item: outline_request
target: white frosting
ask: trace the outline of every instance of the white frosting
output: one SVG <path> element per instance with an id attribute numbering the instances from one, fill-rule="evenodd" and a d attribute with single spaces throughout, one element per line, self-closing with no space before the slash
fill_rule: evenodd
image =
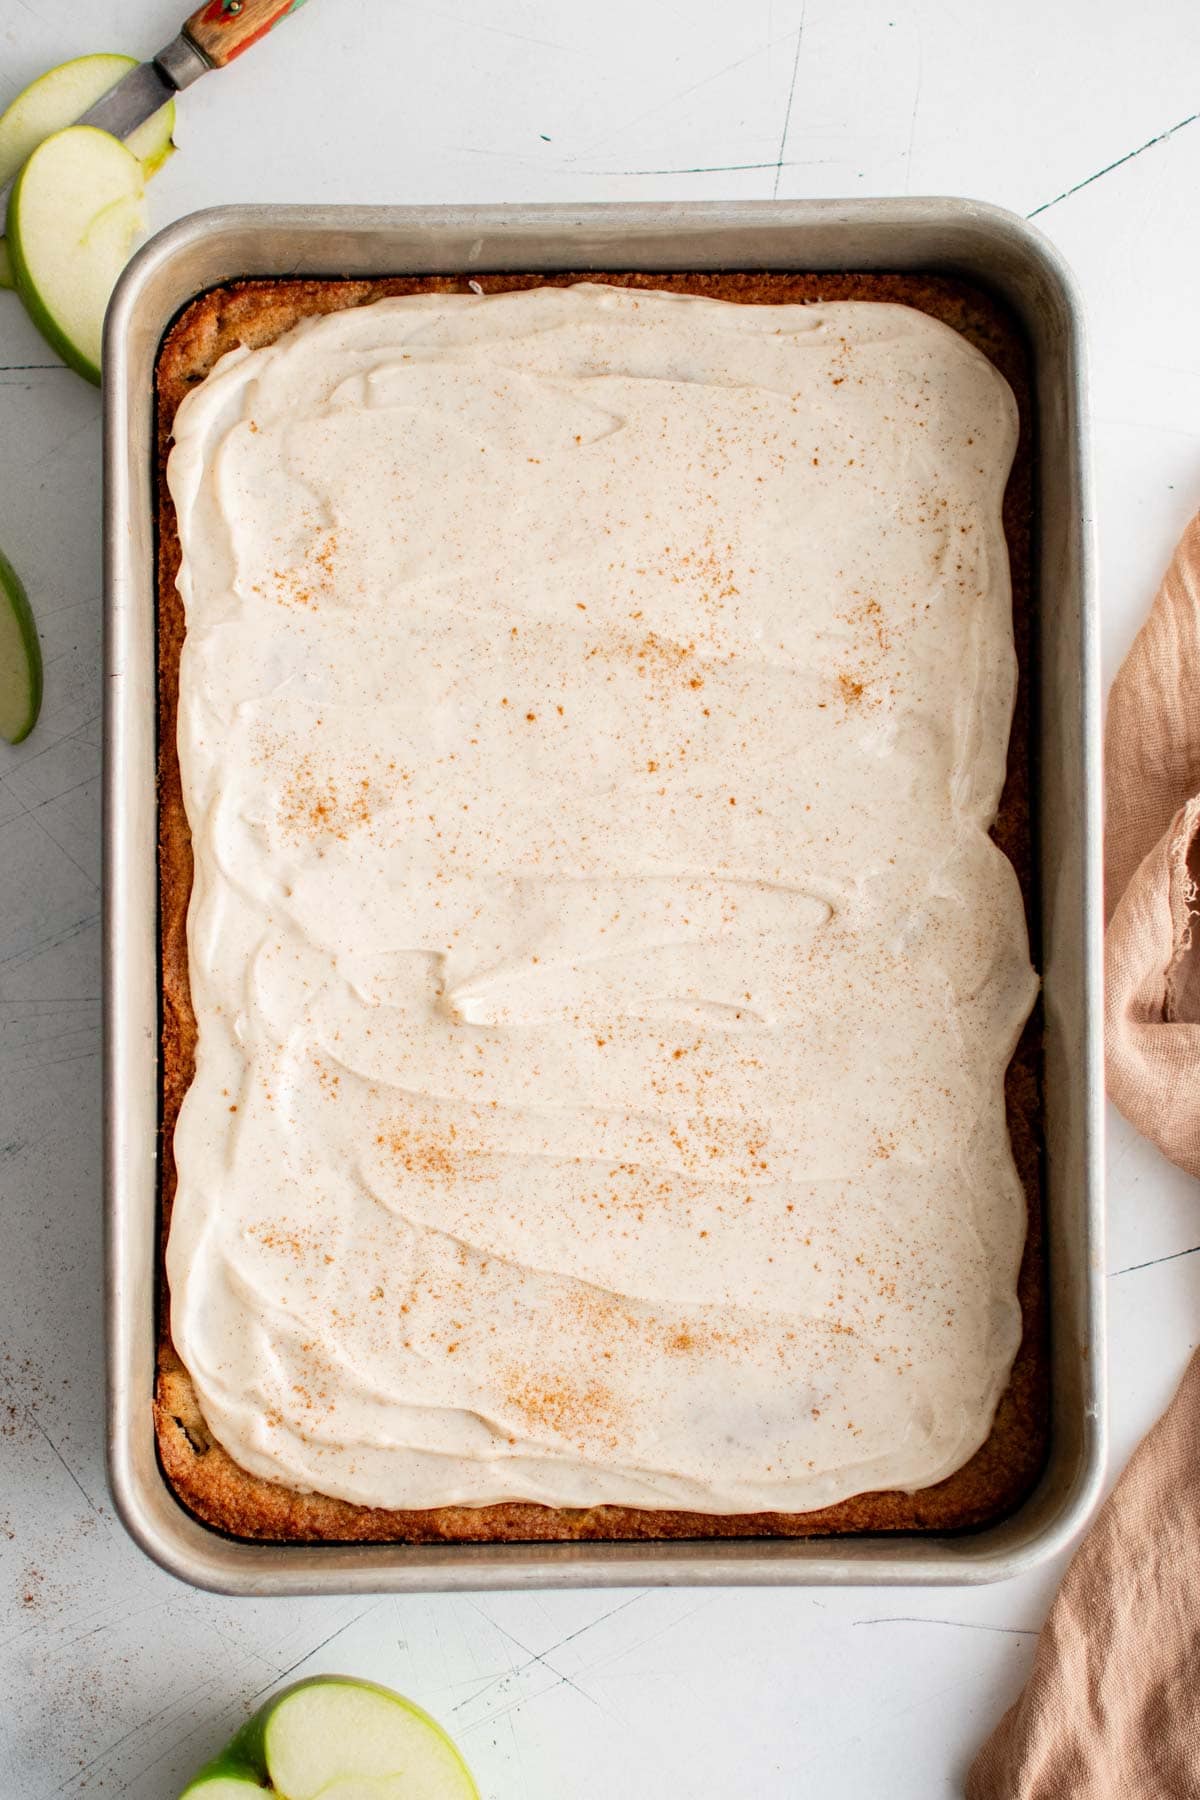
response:
<path id="1" fill-rule="evenodd" d="M 503 296 L 402 298 L 308 322 L 265 350 L 233 352 L 180 407 L 168 475 L 181 531 L 186 617 L 177 735 L 196 862 L 187 941 L 200 1051 L 174 1139 L 180 1173 L 168 1254 L 173 1335 L 215 1436 L 248 1471 L 357 1502 L 413 1508 L 514 1499 L 729 1511 L 812 1508 L 875 1487 L 920 1488 L 954 1471 L 986 1437 L 1020 1334 L 1015 1285 L 1026 1215 L 1006 1132 L 1002 1076 L 1036 991 L 1015 872 L 987 836 L 1003 780 L 1016 669 L 1001 499 L 1017 429 L 1007 384 L 960 336 L 916 311 L 893 305 L 754 306 L 582 285 Z"/>

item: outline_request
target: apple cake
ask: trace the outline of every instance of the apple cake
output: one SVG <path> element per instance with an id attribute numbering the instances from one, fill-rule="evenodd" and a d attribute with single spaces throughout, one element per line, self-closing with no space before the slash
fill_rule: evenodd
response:
<path id="1" fill-rule="evenodd" d="M 161 1464 L 186 1507 L 238 1536 L 312 1541 L 698 1537 L 963 1528 L 996 1518 L 1028 1492 L 1044 1454 L 1046 1415 L 1029 761 L 1031 389 L 1021 334 L 995 300 L 965 284 L 932 275 L 611 274 L 238 282 L 196 299 L 169 330 L 158 361 L 163 1294 L 156 1417 Z"/>

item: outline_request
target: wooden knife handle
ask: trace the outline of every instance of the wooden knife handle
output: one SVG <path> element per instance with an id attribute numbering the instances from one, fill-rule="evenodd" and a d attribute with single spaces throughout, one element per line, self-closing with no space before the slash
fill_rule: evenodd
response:
<path id="1" fill-rule="evenodd" d="M 182 31 L 213 67 L 223 67 L 262 38 L 284 19 L 304 4 L 306 0 L 207 0 L 185 22 Z"/>

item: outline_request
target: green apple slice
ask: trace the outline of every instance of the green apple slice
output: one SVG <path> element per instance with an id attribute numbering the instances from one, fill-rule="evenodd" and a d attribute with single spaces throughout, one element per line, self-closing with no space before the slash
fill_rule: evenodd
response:
<path id="1" fill-rule="evenodd" d="M 51 69 L 21 91 L 0 116 L 0 187 L 5 186 L 44 139 L 75 122 L 138 63 L 134 57 L 105 53 L 82 56 Z M 144 178 L 148 179 L 173 153 L 174 101 L 169 101 L 125 139 L 128 150 L 140 160 Z M 14 286 L 10 260 L 4 241 L 0 237 L 0 288 Z"/>
<path id="2" fill-rule="evenodd" d="M 142 223 L 143 181 L 140 161 L 116 138 L 93 127 L 72 126 L 44 140 L 27 160 L 12 191 L 7 214 L 8 239 L 18 291 L 37 328 L 66 362 L 87 378 L 99 384 L 102 326 L 108 299 Z"/>
<path id="3" fill-rule="evenodd" d="M 390 1690 L 348 1677 L 317 1677 L 299 1683 L 271 1698 L 235 1737 L 225 1751 L 195 1777 L 179 1800 L 249 1800 L 250 1794 L 273 1794 L 281 1800 L 479 1800 L 478 1790 L 454 1744 L 429 1714 Z"/>
<path id="4" fill-rule="evenodd" d="M 23 584 L 6 558 L 0 552 L 0 734 L 11 743 L 19 743 L 30 733 L 38 716 L 42 696 L 43 674 L 40 646 L 32 612 Z"/>
<path id="5" fill-rule="evenodd" d="M 303 1683 L 279 1698 L 265 1721 L 263 1738 L 266 1767 L 276 1793 L 286 1800 L 374 1800 L 479 1800 L 475 1785 L 454 1744 L 428 1714 L 389 1690 L 366 1683 L 340 1678 Z"/>

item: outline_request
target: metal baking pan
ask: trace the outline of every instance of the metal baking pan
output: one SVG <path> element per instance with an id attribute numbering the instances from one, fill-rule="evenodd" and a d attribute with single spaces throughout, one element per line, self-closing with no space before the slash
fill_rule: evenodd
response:
<path id="1" fill-rule="evenodd" d="M 1015 215 L 970 201 L 908 199 L 604 206 L 229 208 L 192 215 L 158 235 L 133 260 L 112 298 L 105 331 L 106 741 L 105 820 L 106 1165 L 110 1475 L 118 1512 L 137 1542 L 171 1572 L 201 1586 L 245 1595 L 634 1584 L 959 1584 L 1009 1577 L 1059 1549 L 1082 1524 L 1100 1490 L 1104 1445 L 1099 681 L 1090 520 L 1086 378 L 1079 302 L 1069 274 L 1049 243 Z M 1005 1522 L 970 1534 L 604 1544 L 274 1545 L 235 1541 L 199 1523 L 178 1504 L 159 1471 L 151 1409 L 155 1364 L 158 1070 L 153 370 L 161 337 L 180 307 L 203 289 L 235 277 L 559 270 L 822 269 L 956 272 L 996 292 L 1023 323 L 1035 362 L 1038 503 L 1035 582 L 1039 679 L 1037 806 L 1043 951 L 1052 1420 L 1049 1461 L 1034 1495 Z"/>

